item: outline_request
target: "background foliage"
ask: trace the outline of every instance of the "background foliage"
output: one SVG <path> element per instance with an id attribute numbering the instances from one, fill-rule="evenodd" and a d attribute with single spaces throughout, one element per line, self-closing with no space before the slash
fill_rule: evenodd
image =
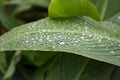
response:
<path id="1" fill-rule="evenodd" d="M 69 2 L 68 6 L 62 6 L 62 12 L 60 7 L 61 5 L 60 0 L 53 0 L 50 5 L 50 0 L 0 0 L 0 45 L 0 80 L 119 80 L 120 68 L 116 66 L 120 66 L 120 32 L 119 34 L 120 28 L 120 0 L 76 0 L 76 3 L 74 4 L 70 7 L 73 0 L 68 1 L 62 0 L 65 5 Z M 75 4 L 82 4 L 82 6 L 78 6 Z M 81 9 L 85 9 L 82 13 Z M 87 2 L 87 9 L 85 7 Z M 47 11 L 49 6 L 49 12 Z M 69 16 L 69 14 L 72 10 L 72 12 Z M 51 18 L 45 18 L 49 16 Z M 80 17 L 84 15 L 86 17 Z M 75 16 L 81 16 L 79 17 L 74 17 Z M 49 19 L 54 18 L 56 19 Z"/>

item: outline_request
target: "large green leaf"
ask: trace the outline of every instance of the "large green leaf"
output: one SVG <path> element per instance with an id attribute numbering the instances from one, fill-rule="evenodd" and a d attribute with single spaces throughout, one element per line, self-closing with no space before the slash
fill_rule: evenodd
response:
<path id="1" fill-rule="evenodd" d="M 90 0 L 94 3 L 95 3 L 99 10 L 101 14 L 102 19 L 107 19 L 112 17 L 120 12 L 120 0 Z"/>
<path id="2" fill-rule="evenodd" d="M 42 68 L 35 72 L 37 73 L 34 74 L 34 78 L 30 79 L 33 80 L 110 80 L 110 77 L 112 72 L 114 68 L 114 67 L 115 66 L 104 63 L 88 59 L 89 58 L 85 58 L 77 55 L 70 54 L 66 54 L 66 53 L 62 55 L 61 55 L 49 71 L 46 71 L 46 69 Z"/>
<path id="3" fill-rule="evenodd" d="M 100 20 L 100 16 L 99 13 L 96 8 L 90 1 L 86 0 L 51 0 L 51 2 L 49 8 L 49 17 L 52 18 L 67 17 L 82 16 L 89 16 L 97 20 Z"/>
<path id="4" fill-rule="evenodd" d="M 84 18 L 76 17 L 77 18 L 59 19 L 55 19 L 53 20 L 48 18 L 35 22 L 24 25 L 14 29 L 0 37 L 0 51 L 4 51 L 21 50 L 34 50 L 53 51 L 61 51 L 73 53 L 77 54 L 91 58 L 102 61 L 117 65 L 119 65 L 120 67 L 120 35 L 119 30 L 120 32 L 120 27 L 111 23 L 110 25 L 108 22 L 106 26 L 105 23 L 102 24 L 88 18 Z"/>

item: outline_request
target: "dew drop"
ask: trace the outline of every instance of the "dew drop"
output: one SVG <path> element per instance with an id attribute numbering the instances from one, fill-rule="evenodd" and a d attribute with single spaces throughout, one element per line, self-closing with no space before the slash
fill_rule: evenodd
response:
<path id="1" fill-rule="evenodd" d="M 114 51 L 110 51 L 111 54 L 115 54 L 115 52 Z"/>
<path id="2" fill-rule="evenodd" d="M 48 41 L 51 42 L 53 41 L 49 39 Z"/>
<path id="3" fill-rule="evenodd" d="M 36 43 L 36 41 L 33 41 L 33 43 Z"/>
<path id="4" fill-rule="evenodd" d="M 34 39 L 35 38 L 30 39 L 33 41 Z"/>
<path id="5" fill-rule="evenodd" d="M 42 39 L 40 37 L 39 41 L 42 42 Z"/>
<path id="6" fill-rule="evenodd" d="M 86 39 L 84 38 L 86 37 L 81 37 L 82 40 Z"/>
<path id="7" fill-rule="evenodd" d="M 98 39 L 98 42 L 101 42 L 101 39 Z"/>
<path id="8" fill-rule="evenodd" d="M 77 43 L 79 41 L 77 40 L 74 42 Z"/>
<path id="9" fill-rule="evenodd" d="M 28 40 L 24 41 L 27 43 L 30 41 Z"/>
<path id="10" fill-rule="evenodd" d="M 120 16 L 118 16 L 118 19 L 120 19 Z"/>
<path id="11" fill-rule="evenodd" d="M 44 32 L 47 30 L 42 30 Z"/>
<path id="12" fill-rule="evenodd" d="M 58 44 L 63 45 L 66 43 L 62 41 Z"/>

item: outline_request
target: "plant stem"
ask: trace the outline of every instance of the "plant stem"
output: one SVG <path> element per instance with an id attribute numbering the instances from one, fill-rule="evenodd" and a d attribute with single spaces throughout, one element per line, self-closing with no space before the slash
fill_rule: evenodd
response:
<path id="1" fill-rule="evenodd" d="M 101 13 L 101 19 L 103 20 L 106 13 L 106 12 L 108 5 L 109 0 L 104 0 L 104 2 Z"/>

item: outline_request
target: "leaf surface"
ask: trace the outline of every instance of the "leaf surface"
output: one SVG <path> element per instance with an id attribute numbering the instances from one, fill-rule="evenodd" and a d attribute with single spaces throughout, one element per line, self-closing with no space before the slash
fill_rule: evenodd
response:
<path id="1" fill-rule="evenodd" d="M 0 51 L 4 51 L 23 50 L 33 50 L 52 51 L 60 51 L 73 53 L 84 56 L 94 59 L 110 63 L 115 65 L 119 65 L 120 67 L 120 35 L 119 30 L 120 32 L 120 27 L 117 25 L 107 23 L 107 26 L 106 23 L 104 23 L 102 24 L 88 18 L 87 18 L 75 17 L 77 18 L 59 19 L 48 19 L 50 18 L 43 19 L 39 21 L 27 24 L 14 29 L 0 37 Z"/>

